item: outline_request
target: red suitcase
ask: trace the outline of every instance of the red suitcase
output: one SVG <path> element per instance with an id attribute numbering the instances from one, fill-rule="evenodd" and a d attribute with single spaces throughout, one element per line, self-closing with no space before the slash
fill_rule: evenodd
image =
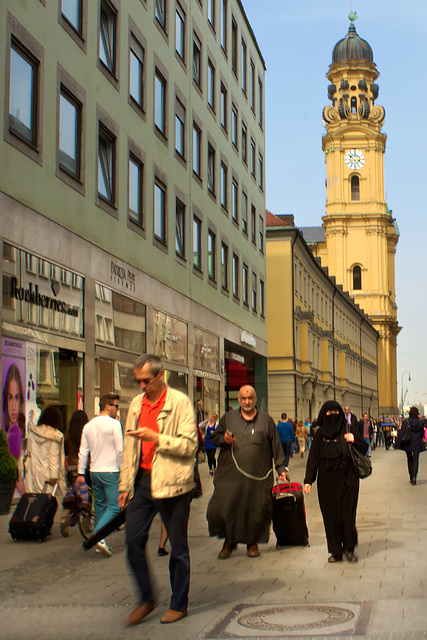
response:
<path id="1" fill-rule="evenodd" d="M 296 483 L 284 483 L 279 485 L 275 485 L 272 490 L 273 502 L 273 528 L 277 541 L 276 547 L 298 545 L 309 546 L 309 536 L 306 519 L 302 484 Z"/>

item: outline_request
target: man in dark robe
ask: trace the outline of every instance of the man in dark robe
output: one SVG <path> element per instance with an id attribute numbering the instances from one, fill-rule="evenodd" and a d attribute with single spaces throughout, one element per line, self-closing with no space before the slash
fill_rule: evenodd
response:
<path id="1" fill-rule="evenodd" d="M 223 415 L 215 432 L 211 438 L 211 442 L 220 449 L 217 468 L 214 481 L 215 489 L 207 510 L 207 517 L 210 535 L 225 539 L 224 545 L 218 556 L 221 560 L 228 558 L 239 542 L 246 544 L 248 557 L 256 557 L 260 555 L 258 544 L 268 542 L 272 511 L 273 459 L 280 481 L 285 481 L 287 477 L 284 454 L 274 421 L 267 413 L 259 411 L 256 406 L 256 393 L 253 387 L 246 385 L 239 390 L 238 398 L 240 409 L 227 412 Z"/>

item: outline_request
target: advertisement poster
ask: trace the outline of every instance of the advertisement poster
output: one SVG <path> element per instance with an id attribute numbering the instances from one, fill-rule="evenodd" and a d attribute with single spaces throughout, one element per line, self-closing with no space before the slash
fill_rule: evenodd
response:
<path id="1" fill-rule="evenodd" d="M 11 338 L 3 337 L 2 342 L 2 426 L 8 437 L 10 451 L 17 460 L 20 456 L 22 439 L 26 434 L 26 420 L 25 397 L 24 386 L 26 382 L 26 342 Z"/>

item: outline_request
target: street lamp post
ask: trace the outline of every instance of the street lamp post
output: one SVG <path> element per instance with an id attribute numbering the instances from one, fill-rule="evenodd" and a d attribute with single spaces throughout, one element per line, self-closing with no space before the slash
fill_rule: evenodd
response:
<path id="1" fill-rule="evenodd" d="M 403 384 L 403 380 L 404 374 L 408 374 L 408 381 L 411 381 L 411 375 L 409 371 L 403 371 L 401 377 L 401 413 L 403 418 L 404 412 L 404 399 Z"/>

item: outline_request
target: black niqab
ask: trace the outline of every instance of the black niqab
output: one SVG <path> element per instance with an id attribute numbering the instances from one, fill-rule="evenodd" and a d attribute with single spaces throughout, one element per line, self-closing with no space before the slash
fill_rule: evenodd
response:
<path id="1" fill-rule="evenodd" d="M 323 439 L 321 450 L 321 457 L 328 458 L 336 458 L 343 454 L 345 450 L 345 444 L 343 436 L 345 430 L 344 428 L 346 423 L 344 413 L 340 404 L 335 401 L 331 400 L 324 403 L 320 410 L 318 417 L 318 422 L 321 428 Z M 327 411 L 337 411 L 340 413 L 327 415 Z"/>

